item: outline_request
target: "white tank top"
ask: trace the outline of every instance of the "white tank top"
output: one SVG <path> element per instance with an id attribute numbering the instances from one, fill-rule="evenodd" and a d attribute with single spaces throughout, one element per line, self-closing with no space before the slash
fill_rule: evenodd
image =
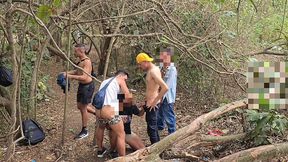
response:
<path id="1" fill-rule="evenodd" d="M 100 86 L 99 90 L 103 87 L 112 79 L 113 79 L 109 85 L 108 86 L 106 90 L 106 92 L 103 106 L 108 105 L 114 108 L 115 113 L 117 113 L 114 115 L 118 115 L 119 109 L 119 102 L 117 98 L 117 96 L 120 92 L 120 87 L 116 78 L 112 77 L 112 78 L 107 79 L 102 82 Z"/>

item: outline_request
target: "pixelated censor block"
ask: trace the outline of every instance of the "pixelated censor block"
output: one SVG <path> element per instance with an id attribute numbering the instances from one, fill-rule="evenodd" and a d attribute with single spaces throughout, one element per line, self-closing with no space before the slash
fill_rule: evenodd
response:
<path id="1" fill-rule="evenodd" d="M 287 101 L 288 95 L 288 62 L 249 62 L 248 65 L 248 109 L 287 109 L 288 99 Z"/>

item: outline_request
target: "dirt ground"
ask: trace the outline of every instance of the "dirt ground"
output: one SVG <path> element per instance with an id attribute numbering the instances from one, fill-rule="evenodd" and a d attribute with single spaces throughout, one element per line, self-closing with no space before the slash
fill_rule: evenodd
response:
<path id="1" fill-rule="evenodd" d="M 94 115 L 89 114 L 89 120 L 88 124 L 89 136 L 81 140 L 75 140 L 73 139 L 79 132 L 81 128 L 81 116 L 76 104 L 76 95 L 78 84 L 76 81 L 72 81 L 70 90 L 68 94 L 67 113 L 64 148 L 62 152 L 62 132 L 64 112 L 64 107 L 65 95 L 56 82 L 56 78 L 59 72 L 64 70 L 60 64 L 53 61 L 48 64 L 49 69 L 42 69 L 41 73 L 49 72 L 50 78 L 48 82 L 49 87 L 48 100 L 38 103 L 37 120 L 41 125 L 46 133 L 46 137 L 44 141 L 34 146 L 20 146 L 16 147 L 15 156 L 16 161 L 23 162 L 28 162 L 34 160 L 37 162 L 63 161 L 76 162 L 81 162 L 94 161 L 99 162 L 107 160 L 111 157 L 107 156 L 102 158 L 97 158 L 97 147 L 93 145 L 93 140 L 96 120 Z M 139 135 L 146 145 L 150 144 L 146 131 L 145 117 L 134 116 L 132 123 L 132 131 Z M 109 149 L 109 142 L 107 136 L 105 136 L 105 146 Z M 127 144 L 128 153 L 130 149 Z M 100 84 L 96 84 L 97 88 Z"/>
<path id="2" fill-rule="evenodd" d="M 67 113 L 64 146 L 61 145 L 63 123 L 65 94 L 56 83 L 56 78 L 59 72 L 64 70 L 63 66 L 59 63 L 55 63 L 55 61 L 50 61 L 41 71 L 41 73 L 50 74 L 50 78 L 48 82 L 49 87 L 48 99 L 38 104 L 37 115 L 37 120 L 43 128 L 46 134 L 46 139 L 42 142 L 33 146 L 17 146 L 15 152 L 15 161 L 20 162 L 50 162 L 54 161 L 67 162 L 99 162 L 108 160 L 111 157 L 107 156 L 103 158 L 97 158 L 97 147 L 93 145 L 93 139 L 95 127 L 95 118 L 93 115 L 89 115 L 89 120 L 88 124 L 89 134 L 88 138 L 80 140 L 73 140 L 74 136 L 81 130 L 81 116 L 79 111 L 76 106 L 76 93 L 78 85 L 76 81 L 72 81 L 70 90 L 68 94 Z M 189 124 L 197 117 L 209 111 L 213 108 L 195 108 L 191 106 L 192 99 L 185 94 L 178 90 L 177 99 L 175 106 L 175 110 L 177 119 L 177 128 L 183 127 Z M 198 131 L 202 134 L 207 134 L 208 131 L 214 129 L 219 129 L 224 131 L 228 134 L 234 134 L 242 132 L 239 115 L 233 113 L 219 119 L 211 121 L 204 126 L 205 128 Z M 235 152 L 245 149 L 241 142 L 235 142 L 222 145 L 217 145 L 214 147 L 204 148 L 197 148 L 196 150 L 200 151 L 202 155 L 202 161 L 210 161 L 216 158 L 220 158 Z M 146 125 L 145 118 L 134 116 L 132 123 L 132 131 L 140 136 L 146 145 L 150 144 L 146 131 Z M 197 154 L 197 151 L 189 149 L 187 150 L 184 146 L 180 146 L 177 148 L 173 148 L 173 152 L 181 151 L 192 154 Z M 134 96 L 140 101 L 143 96 L 143 89 L 138 89 Z M 109 148 L 109 142 L 106 135 L 104 142 L 106 147 Z M 287 158 L 279 158 L 272 160 L 275 161 L 288 161 Z M 191 161 L 186 159 L 185 160 L 175 159 L 171 161 Z M 165 137 L 168 134 L 167 133 L 161 133 L 161 138 Z M 127 144 L 128 153 L 130 149 Z M 184 100 L 186 102 L 180 102 Z M 99 84 L 97 84 L 98 89 Z"/>

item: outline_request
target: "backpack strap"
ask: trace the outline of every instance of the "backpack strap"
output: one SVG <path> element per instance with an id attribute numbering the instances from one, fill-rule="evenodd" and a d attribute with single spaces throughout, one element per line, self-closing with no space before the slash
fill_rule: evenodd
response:
<path id="1" fill-rule="evenodd" d="M 109 85 L 115 78 L 114 76 L 111 80 L 110 78 L 110 81 L 103 86 L 99 91 L 103 89 L 106 89 Z"/>

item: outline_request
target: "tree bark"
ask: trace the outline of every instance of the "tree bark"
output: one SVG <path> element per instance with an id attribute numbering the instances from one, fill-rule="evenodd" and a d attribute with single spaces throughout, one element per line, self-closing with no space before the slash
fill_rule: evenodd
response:
<path id="1" fill-rule="evenodd" d="M 7 10 L 8 8 L 6 15 L 5 15 L 7 34 L 7 38 L 9 45 L 10 48 L 9 53 L 11 54 L 12 58 L 13 72 L 13 76 L 14 82 L 12 85 L 12 89 L 11 108 L 11 126 L 9 132 L 10 133 L 12 134 L 7 137 L 7 142 L 8 146 L 7 151 L 5 157 L 5 161 L 13 161 L 13 155 L 15 150 L 14 138 L 14 134 L 16 127 L 16 111 L 17 107 L 16 103 L 17 99 L 17 92 L 18 84 L 17 86 L 18 78 L 18 72 L 17 57 L 15 49 L 15 41 L 13 37 L 13 33 L 12 30 L 13 26 L 12 25 L 13 17 L 12 12 L 13 14 L 13 6 L 11 1 L 10 0 Z"/>
<path id="2" fill-rule="evenodd" d="M 225 157 L 215 161 L 216 162 L 247 162 L 254 161 L 271 160 L 272 158 L 284 156 L 288 154 L 288 143 L 286 142 L 287 143 L 283 143 L 271 145 L 266 145 L 258 147 L 245 150 L 241 151 L 231 155 Z"/>
<path id="3" fill-rule="evenodd" d="M 247 106 L 247 99 L 242 99 L 244 100 L 237 101 L 227 104 L 212 111 L 208 113 L 204 114 L 197 118 L 190 124 L 180 129 L 166 137 L 157 143 L 156 143 L 149 147 L 145 148 L 144 148 L 124 157 L 120 157 L 110 161 L 127 161 L 125 162 L 132 161 L 155 161 L 155 159 L 159 159 L 159 154 L 163 152 L 166 149 L 179 141 L 183 140 L 187 137 L 192 135 L 198 130 L 208 121 L 220 116 L 221 115 L 230 111 L 232 111 L 238 108 L 246 108 Z"/>
<path id="4" fill-rule="evenodd" d="M 10 100 L 8 100 L 8 99 L 4 97 L 0 97 L 0 106 L 2 106 L 6 108 L 9 107 L 10 110 L 10 103 L 11 105 Z"/>
<path id="5" fill-rule="evenodd" d="M 112 37 L 112 39 L 110 41 L 108 50 L 106 58 L 106 61 L 104 69 L 104 74 L 103 78 L 105 81 L 106 77 L 109 64 L 110 57 L 115 40 L 116 42 L 116 37 Z M 115 34 L 119 31 L 123 18 L 120 18 L 116 27 L 113 33 L 114 34 Z M 121 11 L 120 16 L 124 15 L 125 2 L 124 0 Z"/>

